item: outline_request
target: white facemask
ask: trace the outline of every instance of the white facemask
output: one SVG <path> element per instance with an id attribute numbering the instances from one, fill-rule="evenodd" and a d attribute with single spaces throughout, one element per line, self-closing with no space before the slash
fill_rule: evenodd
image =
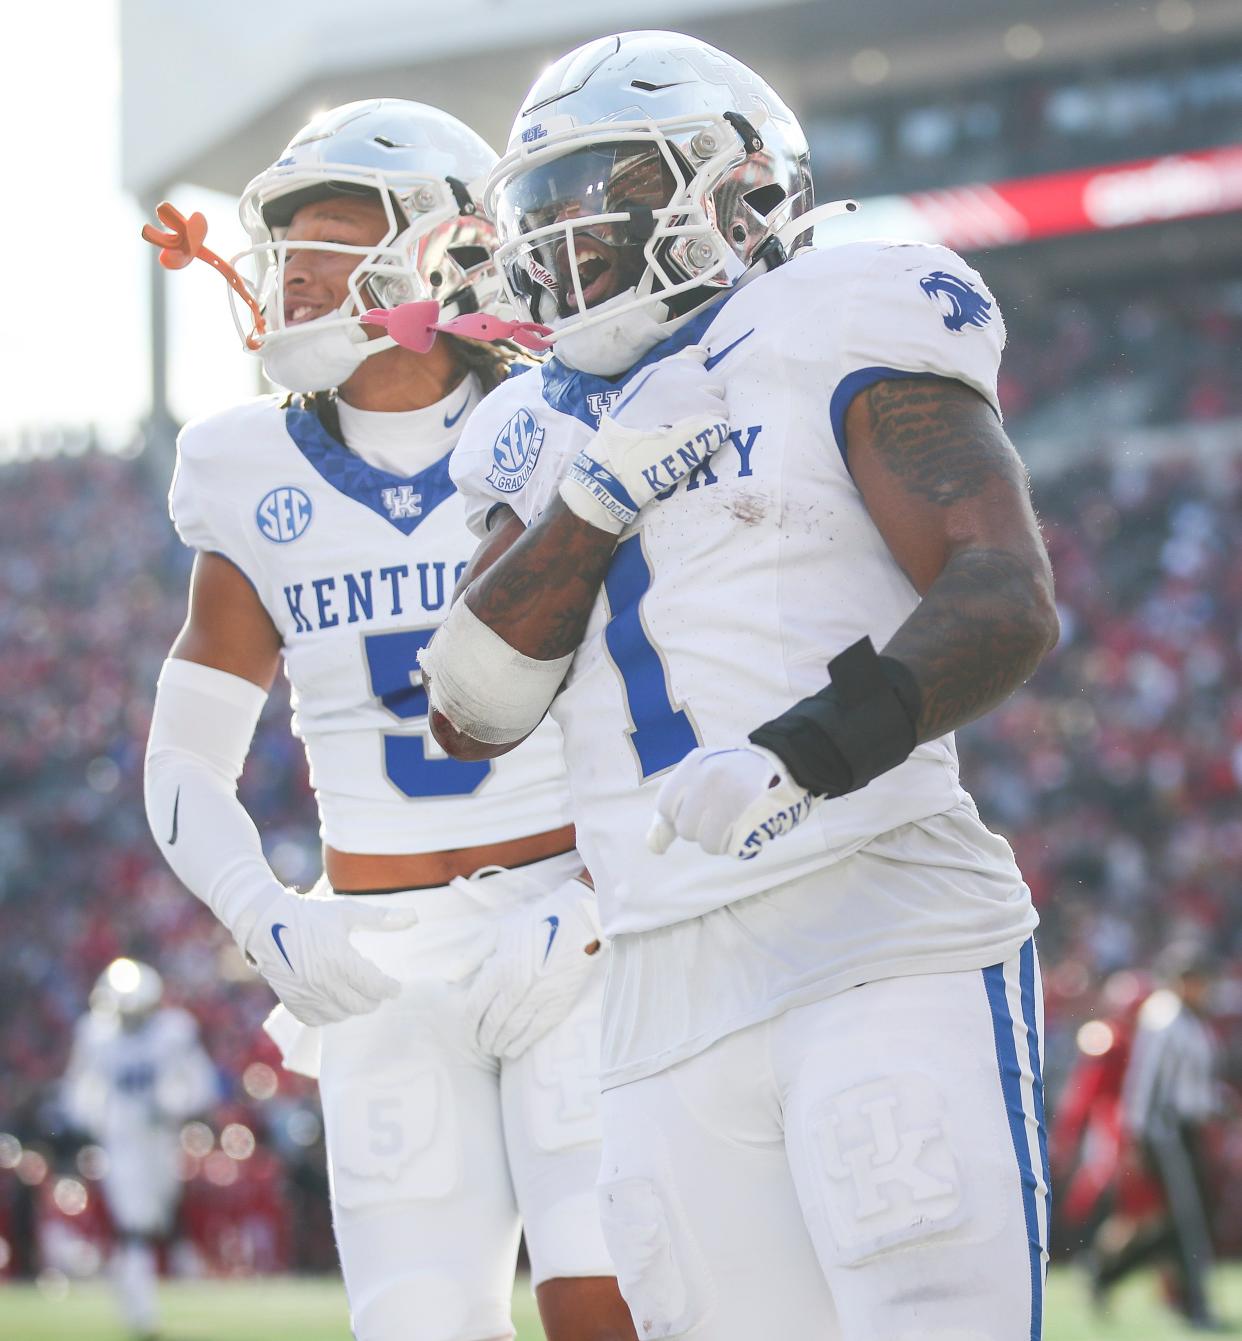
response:
<path id="1" fill-rule="evenodd" d="M 554 341 L 553 352 L 557 359 L 573 369 L 595 375 L 614 376 L 627 370 L 657 344 L 671 335 L 682 324 L 679 320 L 671 323 L 657 320 L 665 311 L 664 304 L 660 303 L 635 308 L 614 318 L 568 332 Z M 611 309 L 633 301 L 635 294 L 625 291 L 589 310 L 592 318 Z"/>
<path id="2" fill-rule="evenodd" d="M 272 382 L 293 392 L 325 391 L 339 387 L 370 355 L 395 346 L 388 336 L 370 341 L 361 326 L 332 314 L 274 334 L 265 339 L 260 354 L 265 375 Z"/>

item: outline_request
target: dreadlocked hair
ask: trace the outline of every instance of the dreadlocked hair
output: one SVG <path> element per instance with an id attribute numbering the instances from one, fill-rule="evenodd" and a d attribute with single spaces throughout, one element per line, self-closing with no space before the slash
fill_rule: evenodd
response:
<path id="1" fill-rule="evenodd" d="M 538 362 L 510 341 L 482 342 L 444 333 L 439 337 L 448 343 L 460 368 L 478 378 L 484 396 L 494 389 L 510 376 L 515 366 L 532 365 Z"/>

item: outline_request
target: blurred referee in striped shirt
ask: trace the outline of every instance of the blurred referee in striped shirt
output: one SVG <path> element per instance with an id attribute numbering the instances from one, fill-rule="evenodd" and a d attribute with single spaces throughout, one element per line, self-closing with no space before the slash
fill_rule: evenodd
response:
<path id="1" fill-rule="evenodd" d="M 1098 1296 L 1139 1265 L 1162 1258 L 1171 1260 L 1176 1272 L 1180 1307 L 1193 1327 L 1210 1330 L 1217 1326 L 1208 1297 L 1208 1280 L 1213 1260 L 1203 1144 L 1204 1124 L 1219 1112 L 1218 1045 L 1204 1012 L 1215 969 L 1211 956 L 1200 946 L 1175 945 L 1160 958 L 1160 969 L 1167 986 L 1153 993 L 1142 1006 L 1122 1093 L 1122 1124 L 1164 1192 L 1165 1214 L 1142 1230 L 1112 1258 L 1096 1260 L 1093 1283 Z"/>

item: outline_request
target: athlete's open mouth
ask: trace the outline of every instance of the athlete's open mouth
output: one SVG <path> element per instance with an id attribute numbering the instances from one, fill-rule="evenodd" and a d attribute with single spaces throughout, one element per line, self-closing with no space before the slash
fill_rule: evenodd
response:
<path id="1" fill-rule="evenodd" d="M 612 277 L 613 265 L 610 259 L 596 251 L 589 242 L 579 242 L 577 250 L 577 262 L 578 276 L 581 286 L 584 307 L 588 308 L 609 296 L 613 281 Z M 577 297 L 572 284 L 565 284 L 563 290 L 566 308 L 571 311 L 577 310 Z M 561 274 L 566 274 L 565 257 L 558 257 L 558 267 Z"/>

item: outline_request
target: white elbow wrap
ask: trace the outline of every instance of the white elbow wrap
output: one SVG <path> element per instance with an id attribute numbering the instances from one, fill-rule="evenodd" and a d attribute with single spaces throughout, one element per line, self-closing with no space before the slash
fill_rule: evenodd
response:
<path id="1" fill-rule="evenodd" d="M 236 795 L 236 786 L 267 693 L 242 677 L 178 658 L 165 661 L 159 678 L 144 768 L 145 809 L 154 839 L 174 872 L 243 943 L 250 932 L 251 911 L 259 897 L 283 888 L 264 858 L 258 832 Z"/>
<path id="2" fill-rule="evenodd" d="M 430 679 L 430 707 L 444 715 L 455 729 L 484 744 L 507 744 L 521 740 L 538 725 L 559 688 L 573 658 L 572 654 L 553 660 L 536 660 L 516 650 L 471 611 L 463 598 L 456 603 L 428 646 L 419 653 L 419 663 Z"/>

